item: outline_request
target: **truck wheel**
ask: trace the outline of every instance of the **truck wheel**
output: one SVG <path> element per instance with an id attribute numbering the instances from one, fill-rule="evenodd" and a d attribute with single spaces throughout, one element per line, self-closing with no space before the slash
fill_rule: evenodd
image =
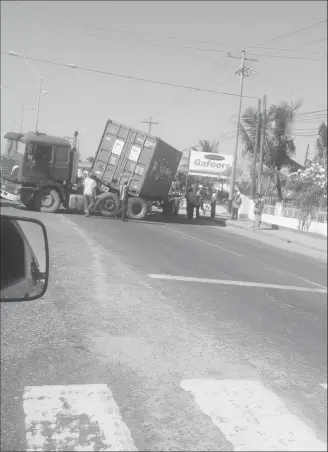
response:
<path id="1" fill-rule="evenodd" d="M 139 197 L 132 197 L 128 199 L 127 210 L 127 216 L 129 219 L 140 220 L 144 219 L 146 217 L 148 210 L 147 202 L 143 199 Z"/>
<path id="2" fill-rule="evenodd" d="M 43 212 L 52 213 L 56 212 L 59 208 L 62 202 L 61 197 L 57 190 L 53 189 L 45 189 L 38 193 L 35 198 L 34 204 L 37 211 Z"/>
<path id="3" fill-rule="evenodd" d="M 99 200 L 99 202 L 97 206 L 97 210 L 101 213 L 101 215 L 106 217 L 110 217 L 114 216 L 117 212 L 120 206 L 120 203 L 117 195 L 113 193 L 108 193 L 108 195 L 104 198 Z"/>

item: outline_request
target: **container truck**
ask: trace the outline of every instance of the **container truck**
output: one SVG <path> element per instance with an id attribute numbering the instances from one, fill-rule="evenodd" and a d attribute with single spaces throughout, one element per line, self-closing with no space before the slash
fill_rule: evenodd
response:
<path id="1" fill-rule="evenodd" d="M 100 193 L 97 199 L 95 209 L 105 216 L 117 215 L 120 211 L 119 186 L 127 179 L 129 183 L 129 195 L 127 213 L 130 219 L 144 219 L 152 204 L 162 208 L 164 214 L 168 215 L 172 213 L 173 205 L 169 198 L 169 191 L 181 159 L 182 153 L 159 138 L 108 119 L 98 147 L 91 170 L 98 183 Z M 64 208 L 76 208 L 83 211 L 83 198 L 77 174 L 79 158 L 76 146 L 78 135 L 75 131 L 73 145 L 67 139 L 30 132 L 25 134 L 10 132 L 5 135 L 5 139 L 12 141 L 18 141 L 23 147 L 23 156 L 19 164 L 17 180 L 19 187 L 20 201 L 29 208 L 44 212 L 56 212 L 62 204 Z"/>

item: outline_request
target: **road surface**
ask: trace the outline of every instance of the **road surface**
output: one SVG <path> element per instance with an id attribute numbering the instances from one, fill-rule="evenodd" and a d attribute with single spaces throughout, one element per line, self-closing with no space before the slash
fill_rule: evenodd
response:
<path id="1" fill-rule="evenodd" d="M 327 284 L 326 267 L 322 262 L 268 246 L 217 227 L 121 221 L 67 214 L 45 214 L 26 212 L 28 216 L 41 219 L 47 226 L 50 245 L 51 272 L 48 292 L 41 301 L 1 305 L 1 449 L 9 451 L 28 450 L 241 450 L 327 450 Z M 2 213 L 26 214 L 13 208 L 2 208 Z"/>

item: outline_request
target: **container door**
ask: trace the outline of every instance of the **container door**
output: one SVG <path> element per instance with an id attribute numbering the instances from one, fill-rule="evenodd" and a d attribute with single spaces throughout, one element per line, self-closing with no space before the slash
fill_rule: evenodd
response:
<path id="1" fill-rule="evenodd" d="M 137 132 L 131 146 L 127 151 L 123 174 L 126 177 L 131 180 L 129 187 L 130 194 L 139 195 L 143 185 L 144 180 L 154 153 L 154 149 L 156 146 L 156 140 L 141 132 Z"/>
<path id="2" fill-rule="evenodd" d="M 98 176 L 101 179 L 106 183 L 111 183 L 113 179 L 117 178 L 116 175 L 120 160 L 130 132 L 129 128 L 115 123 L 109 122 L 97 152 L 94 164 L 92 169 Z"/>

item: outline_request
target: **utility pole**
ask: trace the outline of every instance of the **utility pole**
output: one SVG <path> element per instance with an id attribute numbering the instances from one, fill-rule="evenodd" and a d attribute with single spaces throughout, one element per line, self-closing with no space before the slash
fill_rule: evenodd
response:
<path id="1" fill-rule="evenodd" d="M 262 183 L 263 163 L 264 157 L 265 137 L 266 113 L 266 110 L 267 98 L 265 94 L 263 97 L 262 107 L 262 111 L 261 132 L 260 152 L 259 165 L 259 171 L 258 188 L 258 192 L 261 192 L 262 187 Z"/>
<path id="2" fill-rule="evenodd" d="M 241 63 L 241 68 L 234 73 L 241 75 L 240 76 L 240 90 L 239 105 L 237 127 L 236 142 L 233 160 L 232 175 L 230 185 L 228 207 L 230 213 L 232 209 L 232 201 L 233 195 L 236 176 L 236 170 L 238 153 L 238 149 L 240 122 L 242 103 L 243 91 L 244 77 L 249 76 L 251 72 L 250 68 L 245 65 L 246 61 L 258 61 L 255 59 L 249 59 L 245 57 L 245 51 L 243 48 L 242 52 Z M 240 57 L 233 56 L 229 53 L 227 56 L 231 58 L 238 58 Z"/>
<path id="3" fill-rule="evenodd" d="M 153 122 L 152 120 L 152 116 L 151 116 L 149 121 L 141 121 L 144 123 L 149 124 L 149 135 L 151 135 L 151 131 L 152 125 L 156 125 L 160 123 L 156 122 Z"/>
<path id="4" fill-rule="evenodd" d="M 261 114 L 261 99 L 258 99 L 257 114 L 256 132 L 253 152 L 253 156 L 252 177 L 252 196 L 254 199 L 256 192 L 256 166 L 258 151 L 260 134 Z"/>
<path id="5" fill-rule="evenodd" d="M 309 150 L 309 144 L 307 144 L 306 154 L 305 155 L 304 166 L 307 166 L 309 159 L 308 160 Z"/>

